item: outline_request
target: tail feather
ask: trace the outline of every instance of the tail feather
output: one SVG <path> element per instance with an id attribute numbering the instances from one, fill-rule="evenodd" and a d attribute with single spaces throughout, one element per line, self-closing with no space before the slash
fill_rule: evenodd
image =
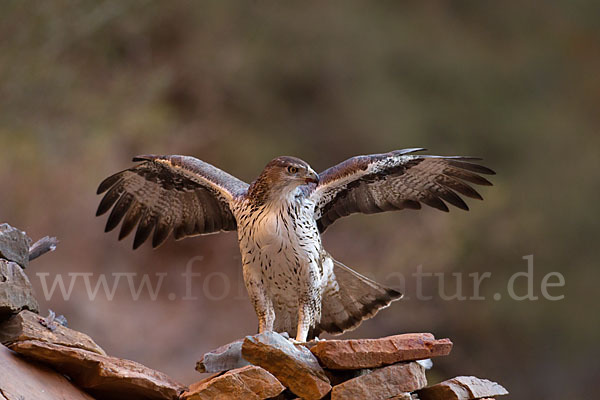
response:
<path id="1" fill-rule="evenodd" d="M 335 334 L 340 334 L 346 331 L 354 329 L 360 325 L 363 320 L 373 317 L 379 310 L 388 306 L 392 302 L 401 298 L 403 294 L 393 289 L 387 288 L 354 271 L 343 264 L 331 258 L 333 262 L 333 273 L 323 293 L 322 301 L 321 320 L 309 333 L 310 339 L 324 332 Z"/>

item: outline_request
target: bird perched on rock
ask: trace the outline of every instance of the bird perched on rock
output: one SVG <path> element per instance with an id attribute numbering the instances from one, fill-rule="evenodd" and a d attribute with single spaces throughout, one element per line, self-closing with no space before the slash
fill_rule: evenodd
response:
<path id="1" fill-rule="evenodd" d="M 268 331 L 287 332 L 298 341 L 305 341 L 324 332 L 338 334 L 355 327 L 403 295 L 397 291 L 380 285 L 338 262 L 323 247 L 320 236 L 336 219 L 355 213 L 376 213 L 384 211 L 421 208 L 421 203 L 448 212 L 446 202 L 464 210 L 469 209 L 459 194 L 481 200 L 480 196 L 469 184 L 492 185 L 479 174 L 494 174 L 492 170 L 472 162 L 479 159 L 473 157 L 417 155 L 412 153 L 425 149 L 404 149 L 388 153 L 353 157 L 318 174 L 305 162 L 295 157 L 281 156 L 270 161 L 255 181 L 248 184 L 207 163 L 192 157 L 175 155 L 164 156 L 148 155 L 135 157 L 133 161 L 142 163 L 106 178 L 99 186 L 98 194 L 106 192 L 98 207 L 97 215 L 105 214 L 112 207 L 105 231 L 113 230 L 121 221 L 120 240 L 136 229 L 133 247 L 137 248 L 152 235 L 152 247 L 158 247 L 173 232 L 175 239 L 224 231 L 237 231 L 242 260 L 244 281 L 259 320 L 259 332 Z"/>

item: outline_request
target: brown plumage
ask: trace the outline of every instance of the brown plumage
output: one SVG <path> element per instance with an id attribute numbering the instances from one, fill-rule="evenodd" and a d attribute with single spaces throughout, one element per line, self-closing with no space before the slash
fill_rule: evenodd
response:
<path id="1" fill-rule="evenodd" d="M 270 161 L 255 181 L 249 185 L 213 166 L 192 157 L 176 156 L 141 156 L 133 159 L 141 164 L 110 176 L 99 185 L 98 194 L 106 193 L 100 203 L 97 216 L 111 211 L 106 224 L 106 231 L 114 230 L 122 221 L 119 240 L 136 230 L 133 246 L 137 248 L 150 237 L 154 248 L 163 243 L 172 232 L 177 240 L 189 236 L 237 230 L 246 286 L 258 316 L 260 331 L 271 330 L 286 331 L 303 341 L 322 332 L 338 334 L 355 327 L 401 296 L 399 292 L 375 283 L 333 259 L 322 247 L 320 233 L 339 218 L 358 212 L 367 214 L 393 210 L 420 209 L 422 203 L 443 211 L 449 211 L 448 204 L 464 210 L 469 208 L 461 197 L 482 198 L 469 184 L 492 185 L 481 174 L 494 174 L 492 170 L 473 162 L 477 158 L 416 155 L 412 153 L 423 149 L 405 149 L 383 154 L 353 157 L 319 174 L 315 173 L 306 162 L 294 157 L 282 156 Z"/>

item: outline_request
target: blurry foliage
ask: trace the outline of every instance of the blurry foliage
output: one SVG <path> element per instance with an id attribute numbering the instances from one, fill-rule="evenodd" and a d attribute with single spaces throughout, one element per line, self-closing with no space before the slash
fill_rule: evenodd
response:
<path id="1" fill-rule="evenodd" d="M 58 251 L 33 265 L 29 273 L 87 271 L 183 272 L 188 258 L 200 254 L 206 257 L 197 270 L 227 273 L 243 294 L 235 234 L 220 235 L 168 243 L 158 251 L 130 251 L 128 243 L 116 243 L 116 235 L 102 234 L 104 221 L 93 217 L 98 198 L 93 194 L 100 179 L 129 165 L 129 158 L 138 153 L 187 154 L 197 156 L 250 182 L 272 156 L 287 154 L 300 156 L 320 170 L 353 155 L 417 146 L 429 147 L 431 153 L 480 155 L 498 173 L 484 203 L 470 202 L 472 211 L 443 214 L 430 210 L 348 218 L 331 227 L 324 239 L 331 252 L 343 261 L 381 280 L 398 269 L 408 276 L 420 264 L 427 271 L 463 272 L 492 271 L 494 278 L 481 288 L 489 300 L 477 302 L 407 300 L 381 313 L 350 336 L 376 336 L 405 331 L 431 331 L 456 341 L 453 357 L 438 361 L 432 380 L 463 374 L 477 374 L 501 381 L 519 398 L 590 398 L 598 387 L 594 366 L 600 353 L 581 341 L 597 339 L 600 330 L 596 299 L 590 298 L 600 277 L 597 263 L 600 125 L 600 3 L 590 1 L 506 2 L 476 1 L 440 2 L 321 2 L 141 1 L 6 1 L 0 3 L 0 219 L 26 230 L 35 238 L 51 233 L 62 240 Z M 67 315 L 73 326 L 89 333 L 111 353 L 144 362 L 189 382 L 196 377 L 192 366 L 202 352 L 254 331 L 256 323 L 249 303 L 234 293 L 222 301 L 132 301 L 127 295 L 89 303 L 80 284 L 75 291 L 78 301 L 64 302 L 57 297 L 45 305 Z M 491 294 L 503 290 L 510 274 L 526 269 L 524 254 L 535 254 L 536 285 L 548 271 L 560 271 L 566 276 L 565 300 L 557 302 L 492 301 Z M 180 295 L 186 288 L 169 280 L 169 289 Z M 434 281 L 425 290 L 435 291 Z"/>

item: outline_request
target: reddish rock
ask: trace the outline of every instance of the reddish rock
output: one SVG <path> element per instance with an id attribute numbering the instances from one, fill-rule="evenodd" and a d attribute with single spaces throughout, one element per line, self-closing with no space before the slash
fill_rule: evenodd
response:
<path id="1" fill-rule="evenodd" d="M 20 266 L 16 263 L 0 259 L 0 321 L 23 310 L 27 310 L 38 311 L 38 303 L 34 297 L 32 285 Z"/>
<path id="2" fill-rule="evenodd" d="M 448 339 L 435 340 L 434 336 L 429 333 L 413 333 L 392 336 L 376 339 L 327 340 L 321 341 L 311 348 L 312 352 L 326 368 L 335 369 L 353 369 L 374 368 L 405 361 L 410 361 L 448 355 L 452 348 L 452 342 Z"/>
<path id="3" fill-rule="evenodd" d="M 177 399 L 179 394 L 184 390 L 184 386 L 174 381 L 164 374 L 132 361 L 101 355 L 90 351 L 33 340 L 14 342 L 9 348 L 26 357 L 46 364 L 71 378 L 76 385 L 86 390 L 96 398 L 116 400 L 125 399 Z"/>
<path id="4" fill-rule="evenodd" d="M 203 355 L 202 359 L 196 363 L 196 371 L 203 373 L 207 372 L 212 373 L 220 372 L 243 367 L 250 364 L 242 356 L 242 346 L 243 340 L 237 340 L 237 341 L 230 343 Z"/>
<path id="5" fill-rule="evenodd" d="M 6 346 L 19 341 L 34 340 L 88 350 L 103 355 L 107 355 L 89 336 L 77 331 L 70 329 L 59 324 L 55 324 L 49 329 L 45 318 L 29 311 L 25 310 L 13 316 L 8 320 L 0 324 L 0 342 Z"/>
<path id="6" fill-rule="evenodd" d="M 466 400 L 477 399 L 508 394 L 508 391 L 498 383 L 472 376 L 459 376 L 421 390 L 418 393 L 420 400 Z"/>
<path id="7" fill-rule="evenodd" d="M 73 385 L 67 378 L 53 370 L 45 366 L 35 363 L 28 362 L 4 346 L 0 345 L 0 399 L 54 400 L 58 399 L 65 400 L 94 400 L 93 398 Z"/>
<path id="8" fill-rule="evenodd" d="M 297 347 L 281 335 L 274 332 L 265 332 L 257 335 L 246 337 L 243 343 L 242 352 L 244 359 L 267 370 L 295 394 L 303 399 L 312 400 L 322 399 L 332 388 L 329 381 L 318 361 L 309 350 L 302 346 Z"/>
<path id="9" fill-rule="evenodd" d="M 372 372 L 373 371 L 369 369 L 351 370 L 332 370 L 326 369 L 324 370 L 332 386 L 338 385 L 344 382 L 349 380 Z"/>
<path id="10" fill-rule="evenodd" d="M 182 400 L 225 400 L 229 399 L 250 400 L 260 400 L 275 397 L 286 389 L 274 376 L 264 369 L 256 366 L 249 365 L 241 368 L 232 370 L 211 379 L 201 381 L 190 386 L 189 390 L 184 393 L 181 397 Z"/>
<path id="11" fill-rule="evenodd" d="M 371 400 L 386 399 L 419 389 L 423 387 L 427 384 L 424 367 L 415 362 L 392 365 L 377 369 L 370 373 L 347 381 L 334 387 L 331 394 L 331 400 Z"/>

